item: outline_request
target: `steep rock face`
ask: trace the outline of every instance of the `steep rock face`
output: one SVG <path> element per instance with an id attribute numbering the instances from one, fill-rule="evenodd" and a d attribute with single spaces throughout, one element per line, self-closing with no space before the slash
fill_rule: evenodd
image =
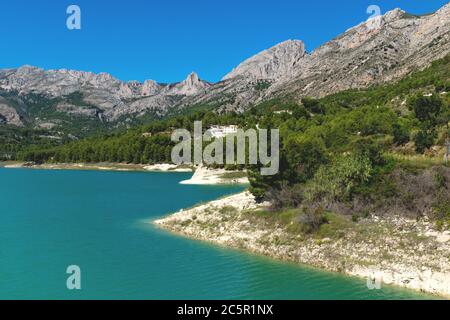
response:
<path id="1" fill-rule="evenodd" d="M 297 40 L 288 40 L 258 54 L 248 59 L 242 63 L 230 73 L 225 76 L 222 80 L 227 80 L 239 77 L 244 77 L 248 79 L 258 80 L 265 79 L 277 80 L 283 78 L 287 78 L 293 75 L 293 71 L 297 69 L 297 68 L 306 54 L 304 42 Z"/>
<path id="2" fill-rule="evenodd" d="M 147 80 L 143 83 L 136 81 L 132 81 L 125 83 L 124 82 L 120 84 L 119 90 L 118 94 L 120 98 L 130 99 L 143 97 L 152 96 L 157 94 L 161 92 L 164 87 L 152 80 Z"/>
<path id="3" fill-rule="evenodd" d="M 162 87 L 152 80 L 146 80 L 140 89 L 140 95 L 145 96 L 149 96 L 156 95 L 162 88 Z"/>
<path id="4" fill-rule="evenodd" d="M 8 124 L 18 126 L 23 126 L 23 123 L 21 117 L 15 108 L 12 107 L 8 105 L 6 100 L 1 97 L 0 98 L 0 124 Z"/>

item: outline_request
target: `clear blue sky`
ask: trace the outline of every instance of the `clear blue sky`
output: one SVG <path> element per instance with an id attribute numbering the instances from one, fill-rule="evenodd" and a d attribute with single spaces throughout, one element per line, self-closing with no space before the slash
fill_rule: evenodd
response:
<path id="1" fill-rule="evenodd" d="M 366 8 L 372 4 L 379 5 L 383 13 L 398 6 L 410 13 L 419 14 L 431 12 L 446 4 L 449 0 L 306 0 L 125 0 L 16 0 L 0 2 L 0 68 L 15 67 L 26 64 L 47 68 L 64 68 L 98 72 L 107 72 L 122 80 L 137 80 L 152 79 L 162 82 L 174 82 L 182 80 L 192 71 L 196 71 L 204 80 L 217 81 L 239 63 L 250 56 L 279 42 L 289 39 L 303 39 L 310 51 L 351 27 L 367 19 Z M 82 11 L 82 31 L 69 31 L 66 27 L 66 9 L 71 4 L 79 5 Z"/>

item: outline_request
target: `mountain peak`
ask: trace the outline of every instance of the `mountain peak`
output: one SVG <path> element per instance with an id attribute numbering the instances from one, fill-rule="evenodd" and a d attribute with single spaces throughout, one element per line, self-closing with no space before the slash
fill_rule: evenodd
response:
<path id="1" fill-rule="evenodd" d="M 389 11 L 384 14 L 383 17 L 384 21 L 387 22 L 394 21 L 399 19 L 403 17 L 406 13 L 405 11 L 399 8 L 395 8 L 395 9 Z"/>
<path id="2" fill-rule="evenodd" d="M 307 54 L 305 48 L 304 42 L 299 40 L 287 40 L 276 45 L 269 49 L 265 50 L 246 60 L 237 67 L 230 73 L 225 76 L 222 80 L 226 80 L 238 77 L 248 77 L 254 79 L 276 79 L 290 75 L 293 70 L 299 63 L 302 58 Z"/>
<path id="3" fill-rule="evenodd" d="M 204 91 L 204 90 L 210 86 L 209 83 L 200 79 L 197 73 L 191 72 L 184 81 L 177 84 L 170 88 L 170 94 L 192 96 Z"/>
<path id="4" fill-rule="evenodd" d="M 191 72 L 185 80 L 185 82 L 193 84 L 197 83 L 201 81 L 197 73 L 193 72 Z"/>
<path id="5" fill-rule="evenodd" d="M 277 47 L 281 47 L 298 46 L 304 46 L 304 42 L 302 40 L 294 39 L 289 39 L 284 41 L 283 41 L 272 47 L 272 49 Z"/>

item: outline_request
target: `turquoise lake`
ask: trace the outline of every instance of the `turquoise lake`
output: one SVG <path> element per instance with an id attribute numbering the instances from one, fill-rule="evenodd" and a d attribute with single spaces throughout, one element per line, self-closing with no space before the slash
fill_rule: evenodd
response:
<path id="1" fill-rule="evenodd" d="M 395 287 L 384 286 L 381 290 L 368 290 L 364 279 L 352 278 L 276 261 L 270 259 L 183 238 L 155 228 L 148 222 L 178 210 L 240 191 L 240 187 L 197 186 L 179 185 L 180 181 L 191 177 L 186 173 L 104 172 L 96 171 L 55 171 L 16 169 L 0 169 L 0 299 L 414 299 L 431 297 Z M 66 268 L 71 265 L 78 265 L 81 269 L 82 291 L 69 291 L 66 287 Z"/>

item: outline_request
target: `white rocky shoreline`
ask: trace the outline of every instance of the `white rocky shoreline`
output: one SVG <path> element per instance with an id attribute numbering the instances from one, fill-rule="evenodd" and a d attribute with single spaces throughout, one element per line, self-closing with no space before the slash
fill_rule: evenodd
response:
<path id="1" fill-rule="evenodd" d="M 207 185 L 230 184 L 249 184 L 249 180 L 245 171 L 228 171 L 224 169 L 210 169 L 202 166 L 198 166 L 195 171 L 194 175 L 188 180 L 180 182 L 181 184 L 192 185 Z M 231 176 L 230 178 L 227 178 L 227 175 L 236 175 L 235 177 Z"/>
<path id="2" fill-rule="evenodd" d="M 431 223 L 424 221 L 420 222 L 398 218 L 383 218 L 375 217 L 360 222 L 365 229 L 376 228 L 377 232 L 371 232 L 361 235 L 356 231 L 349 232 L 339 239 L 319 239 L 312 237 L 306 238 L 286 232 L 286 226 L 267 224 L 263 224 L 248 213 L 265 206 L 256 204 L 253 196 L 248 191 L 185 210 L 151 222 L 161 228 L 191 238 L 209 242 L 223 246 L 241 249 L 278 259 L 307 265 L 334 272 L 370 279 L 379 279 L 383 284 L 394 285 L 450 299 L 450 232 L 437 232 Z"/>
<path id="3" fill-rule="evenodd" d="M 106 163 L 108 162 L 100 163 L 48 163 L 40 164 L 21 162 L 9 162 L 1 163 L 0 161 L 0 166 L 8 169 L 27 168 L 32 169 L 55 170 L 89 170 L 112 171 L 139 171 L 162 172 L 192 172 L 194 167 L 184 166 L 180 166 L 172 164 L 155 164 L 151 165 L 139 164 L 117 163 Z"/>
<path id="4" fill-rule="evenodd" d="M 111 171 L 135 171 L 172 173 L 179 172 L 194 172 L 192 178 L 180 182 L 180 184 L 193 185 L 241 185 L 249 184 L 246 171 L 231 171 L 223 169 L 213 169 L 201 166 L 196 167 L 192 166 L 171 164 L 166 163 L 149 165 L 139 164 L 115 163 L 52 163 L 38 164 L 18 162 L 10 162 L 0 163 L 0 167 L 8 169 L 16 169 L 23 168 L 49 170 L 88 170 Z"/>

